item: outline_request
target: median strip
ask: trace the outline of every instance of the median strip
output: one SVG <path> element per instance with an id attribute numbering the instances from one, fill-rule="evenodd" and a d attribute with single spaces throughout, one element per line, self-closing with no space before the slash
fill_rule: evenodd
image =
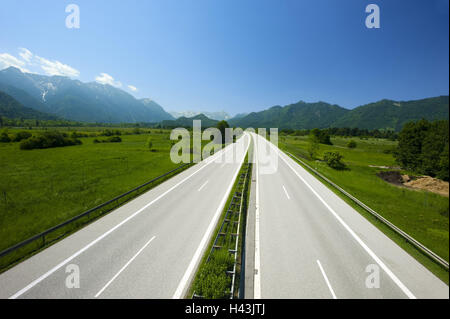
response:
<path id="1" fill-rule="evenodd" d="M 248 159 L 248 152 L 238 174 L 227 200 L 226 204 L 211 240 L 189 290 L 188 297 L 203 299 L 231 299 L 239 297 L 239 284 L 241 276 L 242 257 L 242 237 L 245 232 L 245 223 L 248 201 L 249 184 L 251 177 L 251 171 L 252 165 Z"/>

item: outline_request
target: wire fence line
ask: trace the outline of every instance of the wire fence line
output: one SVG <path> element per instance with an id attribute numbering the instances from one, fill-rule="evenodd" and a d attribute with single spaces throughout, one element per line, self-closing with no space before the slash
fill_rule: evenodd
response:
<path id="1" fill-rule="evenodd" d="M 319 177 L 335 188 L 358 205 L 368 212 L 377 219 L 387 226 L 393 231 L 415 247 L 419 250 L 424 254 L 436 262 L 447 270 L 449 270 L 449 263 L 444 259 L 421 243 L 395 225 L 385 218 L 352 195 L 333 182 L 313 168 L 302 160 L 295 156 L 289 152 L 285 151 L 288 155 L 302 164 Z"/>

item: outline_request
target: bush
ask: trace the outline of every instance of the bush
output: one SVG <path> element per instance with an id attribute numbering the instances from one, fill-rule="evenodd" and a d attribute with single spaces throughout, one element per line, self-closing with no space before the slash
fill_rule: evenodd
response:
<path id="1" fill-rule="evenodd" d="M 12 141 L 11 140 L 9 136 L 6 132 L 2 132 L 0 135 L 0 142 L 4 143 L 8 143 Z"/>
<path id="2" fill-rule="evenodd" d="M 26 139 L 30 138 L 32 135 L 32 134 L 26 131 L 23 131 L 16 133 L 12 140 L 14 142 L 19 142 Z"/>
<path id="3" fill-rule="evenodd" d="M 352 148 L 350 149 L 356 148 L 357 144 L 355 141 L 351 140 L 350 140 L 347 145 L 348 148 Z"/>
<path id="4" fill-rule="evenodd" d="M 75 131 L 70 135 L 72 139 L 73 138 L 87 137 L 90 135 L 85 133 L 80 133 L 76 131 Z"/>
<path id="5" fill-rule="evenodd" d="M 20 149 L 24 150 L 39 149 L 43 149 L 48 148 L 69 146 L 82 144 L 82 142 L 76 139 L 67 137 L 67 134 L 62 133 L 57 131 L 50 131 L 42 133 L 37 136 L 28 138 L 29 139 L 23 140 L 20 144 Z"/>
<path id="6" fill-rule="evenodd" d="M 102 136 L 112 136 L 116 135 L 118 136 L 122 135 L 122 132 L 119 130 L 113 130 L 107 129 L 103 131 L 99 134 Z"/>
<path id="7" fill-rule="evenodd" d="M 345 168 L 345 164 L 342 162 L 343 156 L 338 152 L 326 152 L 323 158 L 325 162 L 326 162 L 328 166 L 334 169 L 343 169 Z"/>
<path id="8" fill-rule="evenodd" d="M 106 139 L 101 140 L 97 139 L 95 139 L 94 138 L 93 143 L 117 143 L 122 141 L 122 139 L 118 136 L 113 136 Z"/>
<path id="9" fill-rule="evenodd" d="M 112 143 L 122 142 L 122 139 L 118 136 L 111 136 L 113 137 L 109 137 L 106 141 Z"/>

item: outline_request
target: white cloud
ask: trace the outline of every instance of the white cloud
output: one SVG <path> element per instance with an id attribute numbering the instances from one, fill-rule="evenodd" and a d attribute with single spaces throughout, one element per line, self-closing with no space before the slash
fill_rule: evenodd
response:
<path id="1" fill-rule="evenodd" d="M 109 84 L 109 85 L 117 87 L 121 87 L 122 85 L 122 83 L 118 81 L 115 81 L 113 77 L 110 75 L 106 73 L 99 73 L 101 74 L 94 79 L 99 83 L 104 84 Z"/>
<path id="2" fill-rule="evenodd" d="M 24 48 L 19 48 L 20 52 L 19 54 L 22 58 L 24 60 L 27 62 L 31 62 L 31 60 L 33 56 L 33 55 L 28 49 Z"/>
<path id="3" fill-rule="evenodd" d="M 15 67 L 19 69 L 23 72 L 30 72 L 29 70 L 25 68 L 26 62 L 23 61 L 7 53 L 0 53 L 0 69 L 2 69 L 10 67 Z"/>
<path id="4" fill-rule="evenodd" d="M 67 65 L 55 60 L 56 61 L 51 61 L 36 55 L 35 59 L 39 64 L 41 68 L 46 74 L 51 75 L 55 75 L 73 77 L 78 77 L 80 73 L 79 71 Z"/>
<path id="5" fill-rule="evenodd" d="M 139 90 L 134 86 L 132 85 L 128 85 L 128 87 L 131 91 L 135 92 Z"/>
<path id="6" fill-rule="evenodd" d="M 0 54 L 0 69 L 6 68 L 12 66 L 19 68 L 22 72 L 31 73 L 26 67 L 33 67 L 33 69 L 39 68 L 44 71 L 45 74 L 50 75 L 55 75 L 73 77 L 78 77 L 80 73 L 79 71 L 70 66 L 55 60 L 53 61 L 35 55 L 29 50 L 25 48 L 19 48 L 19 54 L 20 58 L 14 56 L 7 53 Z"/>

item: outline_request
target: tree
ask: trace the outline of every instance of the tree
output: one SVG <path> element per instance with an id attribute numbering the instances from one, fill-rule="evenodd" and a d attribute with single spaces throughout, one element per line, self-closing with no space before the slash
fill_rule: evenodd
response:
<path id="1" fill-rule="evenodd" d="M 342 162 L 343 156 L 338 152 L 326 152 L 324 155 L 324 160 L 327 164 L 330 167 L 336 169 L 343 169 L 345 168 L 345 164 Z"/>
<path id="2" fill-rule="evenodd" d="M 316 136 L 312 135 L 310 135 L 308 141 L 308 145 L 307 149 L 310 159 L 313 160 L 316 158 L 317 153 L 319 149 L 319 144 L 318 139 Z"/>
<path id="3" fill-rule="evenodd" d="M 429 122 L 425 120 L 421 120 L 416 122 L 410 122 L 404 125 L 399 135 L 399 140 L 397 148 L 394 154 L 397 162 L 403 167 L 422 174 L 440 177 L 444 179 L 448 179 L 448 155 L 449 133 L 449 120 L 441 121 Z"/>
<path id="4" fill-rule="evenodd" d="M 314 128 L 311 132 L 310 134 L 316 137 L 318 142 L 319 143 L 328 145 L 332 145 L 330 138 L 330 134 L 329 134 L 328 130 L 321 130 L 317 128 Z"/>
<path id="5" fill-rule="evenodd" d="M 6 133 L 8 132 L 3 131 L 0 135 L 0 142 L 7 143 L 11 142 L 11 140 L 8 134 Z"/>
<path id="6" fill-rule="evenodd" d="M 356 148 L 357 145 L 355 141 L 351 140 L 350 140 L 347 145 L 348 148 Z"/>
<path id="7" fill-rule="evenodd" d="M 224 120 L 218 122 L 216 127 L 218 128 L 221 133 L 222 137 L 222 144 L 225 144 L 225 134 L 226 128 L 229 128 L 229 124 Z"/>
<path id="8" fill-rule="evenodd" d="M 446 181 L 449 181 L 449 144 L 447 143 L 442 153 L 441 152 L 439 167 L 440 165 L 440 170 L 438 173 L 437 177 L 438 177 Z"/>

